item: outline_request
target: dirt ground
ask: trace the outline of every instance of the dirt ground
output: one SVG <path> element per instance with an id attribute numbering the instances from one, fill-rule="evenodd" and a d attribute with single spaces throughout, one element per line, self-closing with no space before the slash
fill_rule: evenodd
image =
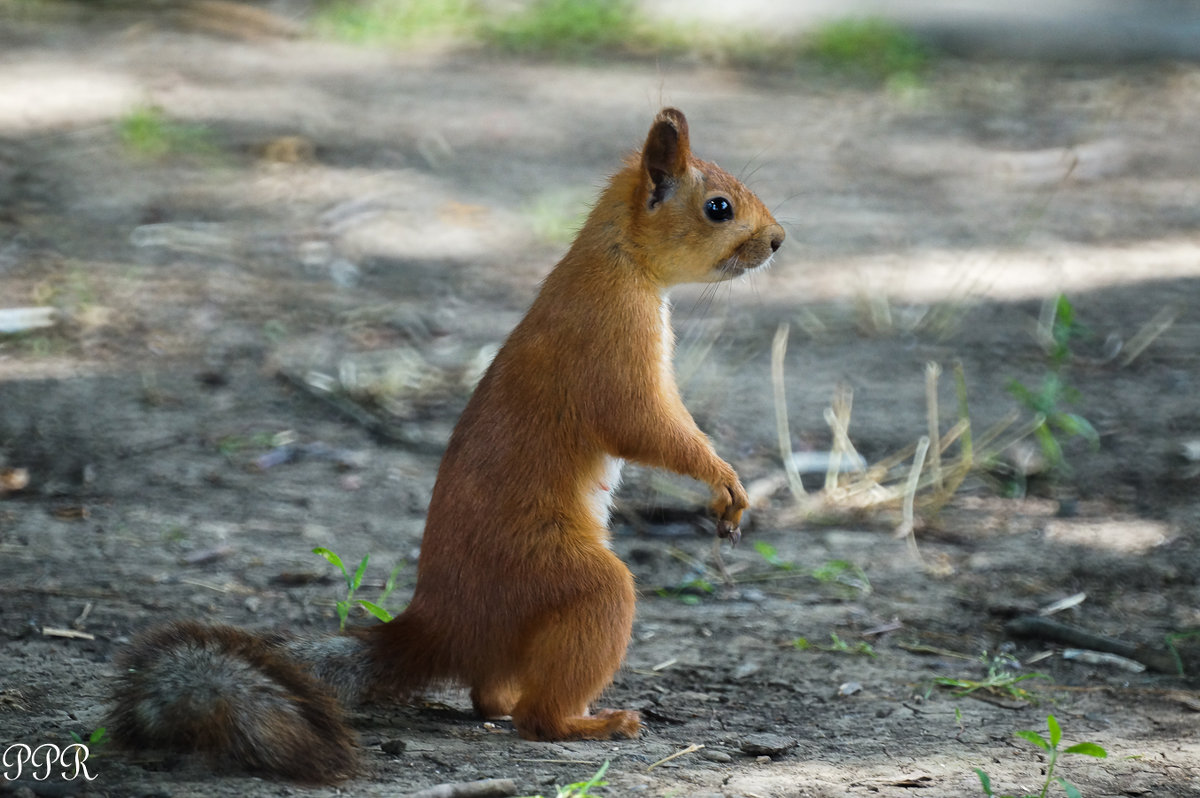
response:
<path id="1" fill-rule="evenodd" d="M 394 54 L 302 39 L 219 37 L 171 19 L 73 13 L 57 18 L 15 17 L 0 25 L 0 307 L 55 306 L 56 327 L 0 339 L 0 467 L 29 469 L 29 487 L 0 497 L 0 745 L 59 743 L 102 726 L 114 652 L 140 628 L 178 617 L 308 632 L 334 630 L 341 581 L 310 549 L 326 545 L 353 561 L 371 553 L 365 596 L 374 599 L 389 568 L 404 561 L 393 606 L 412 588 L 424 512 L 440 453 L 480 361 L 514 323 L 565 244 L 554 232 L 639 143 L 660 104 L 684 108 L 697 152 L 745 178 L 783 222 L 789 238 L 770 271 L 711 293 L 677 292 L 678 362 L 689 406 L 725 456 L 765 495 L 739 547 L 714 560 L 711 533 L 682 483 L 627 472 L 613 539 L 641 589 L 633 643 L 603 705 L 641 710 L 647 731 L 635 741 L 546 744 L 519 740 L 508 723 L 473 719 L 465 695 L 449 691 L 412 706 L 357 709 L 364 772 L 340 789 L 308 789 L 208 769 L 201 763 L 103 749 L 89 761 L 96 780 L 0 781 L 0 794 L 148 796 L 397 795 L 448 782 L 511 777 L 522 795 L 547 794 L 610 763 L 604 796 L 979 796 L 978 767 L 1002 793 L 1038 792 L 1047 758 L 1012 733 L 1059 718 L 1067 742 L 1099 742 L 1108 759 L 1064 756 L 1056 770 L 1090 796 L 1200 796 L 1199 702 L 1193 679 L 1064 657 L 1063 642 L 1016 636 L 1005 623 L 1080 592 L 1087 598 L 1054 619 L 1160 652 L 1166 635 L 1200 630 L 1198 475 L 1178 454 L 1200 431 L 1197 294 L 1200 271 L 1200 67 L 1181 64 L 1106 66 L 941 62 L 920 88 L 896 92 L 819 75 L 742 72 L 695 64 L 544 64 L 455 49 Z M 1083 331 L 1062 373 L 1100 437 L 1098 450 L 1067 440 L 1068 473 L 1051 476 L 976 469 L 941 513 L 918 513 L 919 560 L 894 532 L 895 512 L 801 514 L 780 476 L 770 345 L 780 323 L 790 324 L 786 385 L 793 447 L 825 452 L 832 437 L 823 415 L 839 383 L 855 389 L 850 438 L 874 462 L 926 434 L 925 363 L 942 364 L 942 431 L 955 422 L 950 367 L 962 362 L 976 435 L 1021 409 L 1006 384 L 1038 385 L 1051 367 L 1033 332 L 1045 299 L 1065 291 Z M 346 374 L 350 364 L 393 412 L 387 429 L 373 428 L 279 375 Z M 123 144 L 117 121 L 151 105 L 202 142 L 152 157 Z M 983 654 L 1015 657 L 1037 702 L 938 687 L 937 677 L 983 679 Z M 1174 322 L 1133 359 L 1140 329 L 1162 312 Z M 1196 674 L 1196 638 L 1182 637 L 1178 649 Z M 856 578 L 816 578 L 842 561 Z M 835 634 L 850 650 L 822 650 Z"/>

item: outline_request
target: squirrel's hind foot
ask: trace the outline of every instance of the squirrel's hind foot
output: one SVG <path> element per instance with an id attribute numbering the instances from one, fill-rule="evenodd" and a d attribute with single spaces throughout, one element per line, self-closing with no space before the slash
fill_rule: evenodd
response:
<path id="1" fill-rule="evenodd" d="M 640 715 L 635 711 L 606 709 L 592 715 L 575 717 L 549 718 L 515 712 L 513 718 L 518 733 L 526 739 L 546 741 L 581 739 L 606 740 L 617 737 L 636 738 L 641 730 Z"/>

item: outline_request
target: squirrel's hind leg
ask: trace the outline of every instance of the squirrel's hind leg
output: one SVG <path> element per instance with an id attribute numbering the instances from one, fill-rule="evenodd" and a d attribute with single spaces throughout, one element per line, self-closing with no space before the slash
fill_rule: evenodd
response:
<path id="1" fill-rule="evenodd" d="M 602 550 L 601 556 L 586 573 L 557 575 L 559 580 L 579 579 L 575 584 L 589 585 L 590 591 L 575 598 L 569 605 L 551 609 L 523 651 L 524 668 L 519 678 L 520 696 L 511 713 L 517 730 L 524 738 L 537 740 L 608 739 L 616 736 L 635 737 L 641 728 L 637 711 L 604 710 L 589 716 L 587 707 L 611 681 L 625 654 L 631 634 L 635 599 L 631 576 L 623 564 L 607 550 Z"/>

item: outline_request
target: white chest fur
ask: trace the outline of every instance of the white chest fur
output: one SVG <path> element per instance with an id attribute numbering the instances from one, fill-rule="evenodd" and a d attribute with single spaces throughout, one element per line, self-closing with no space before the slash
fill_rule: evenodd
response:
<path id="1" fill-rule="evenodd" d="M 606 456 L 602 472 L 589 496 L 590 508 L 598 525 L 607 529 L 610 520 L 611 510 L 614 495 L 620 484 L 624 463 L 624 459 Z"/>
<path id="2" fill-rule="evenodd" d="M 588 496 L 591 513 L 599 526 L 607 529 L 610 519 L 614 495 L 620 484 L 624 460 L 616 457 L 606 456 L 600 473 Z M 664 378 L 673 381 L 673 358 L 674 339 L 671 323 L 671 306 L 669 298 L 664 294 L 660 303 L 661 336 L 659 357 Z"/>
<path id="3" fill-rule="evenodd" d="M 660 353 L 662 372 L 665 377 L 673 380 L 673 364 L 674 336 L 671 324 L 671 302 L 667 295 L 663 294 L 660 301 L 661 343 Z"/>

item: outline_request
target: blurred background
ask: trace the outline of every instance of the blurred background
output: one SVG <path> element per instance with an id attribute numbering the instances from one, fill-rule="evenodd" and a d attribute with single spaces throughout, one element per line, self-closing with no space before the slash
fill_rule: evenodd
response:
<path id="1" fill-rule="evenodd" d="M 771 622 L 859 625 L 904 601 L 912 628 L 938 629 L 971 657 L 1005 639 L 999 611 L 1087 592 L 1074 620 L 1150 646 L 1197 629 L 1200 328 L 1200 3 L 1181 0 L 879 1 L 485 0 L 0 0 L 0 569 L 7 589 L 0 624 L 16 652 L 36 625 L 65 625 L 78 614 L 69 591 L 84 585 L 96 598 L 94 662 L 132 628 L 179 606 L 240 623 L 327 623 L 326 585 L 280 588 L 274 576 L 318 573 L 310 548 L 328 545 L 387 563 L 413 560 L 438 458 L 475 381 L 573 237 L 602 183 L 642 141 L 658 108 L 673 104 L 688 114 L 693 150 L 743 179 L 775 213 L 789 235 L 770 270 L 730 285 L 676 291 L 677 368 L 688 405 L 760 500 L 749 532 L 771 548 L 728 554 L 737 568 L 853 562 L 877 587 L 844 602 L 804 598 Z M 616 525 L 617 546 L 635 550 L 646 612 L 692 641 L 690 610 L 653 594 L 655 585 L 707 602 L 723 579 L 693 521 L 704 493 L 686 481 L 627 474 Z M 1129 698 L 1120 723 L 1105 726 L 1117 746 L 1161 732 L 1179 773 L 1146 777 L 1157 794 L 1196 795 L 1198 753 L 1161 730 L 1164 706 Z M 1128 756 L 1092 786 L 1109 795 L 1150 760 Z M 833 692 L 807 671 L 784 678 L 798 696 Z M 918 658 L 891 650 L 874 683 L 921 679 L 882 674 Z M 926 553 L 915 561 L 885 532 L 898 529 Z M 1119 678 L 1062 664 L 1059 679 Z M 819 726 L 841 712 L 832 705 L 802 709 Z M 19 669 L 67 651 L 44 643 Z M 944 782 L 938 795 L 964 795 L 962 783 Z M 666 547 L 689 547 L 687 568 Z M 737 695 L 751 707 L 771 690 Z M 919 745 L 901 727 L 892 742 Z"/>

